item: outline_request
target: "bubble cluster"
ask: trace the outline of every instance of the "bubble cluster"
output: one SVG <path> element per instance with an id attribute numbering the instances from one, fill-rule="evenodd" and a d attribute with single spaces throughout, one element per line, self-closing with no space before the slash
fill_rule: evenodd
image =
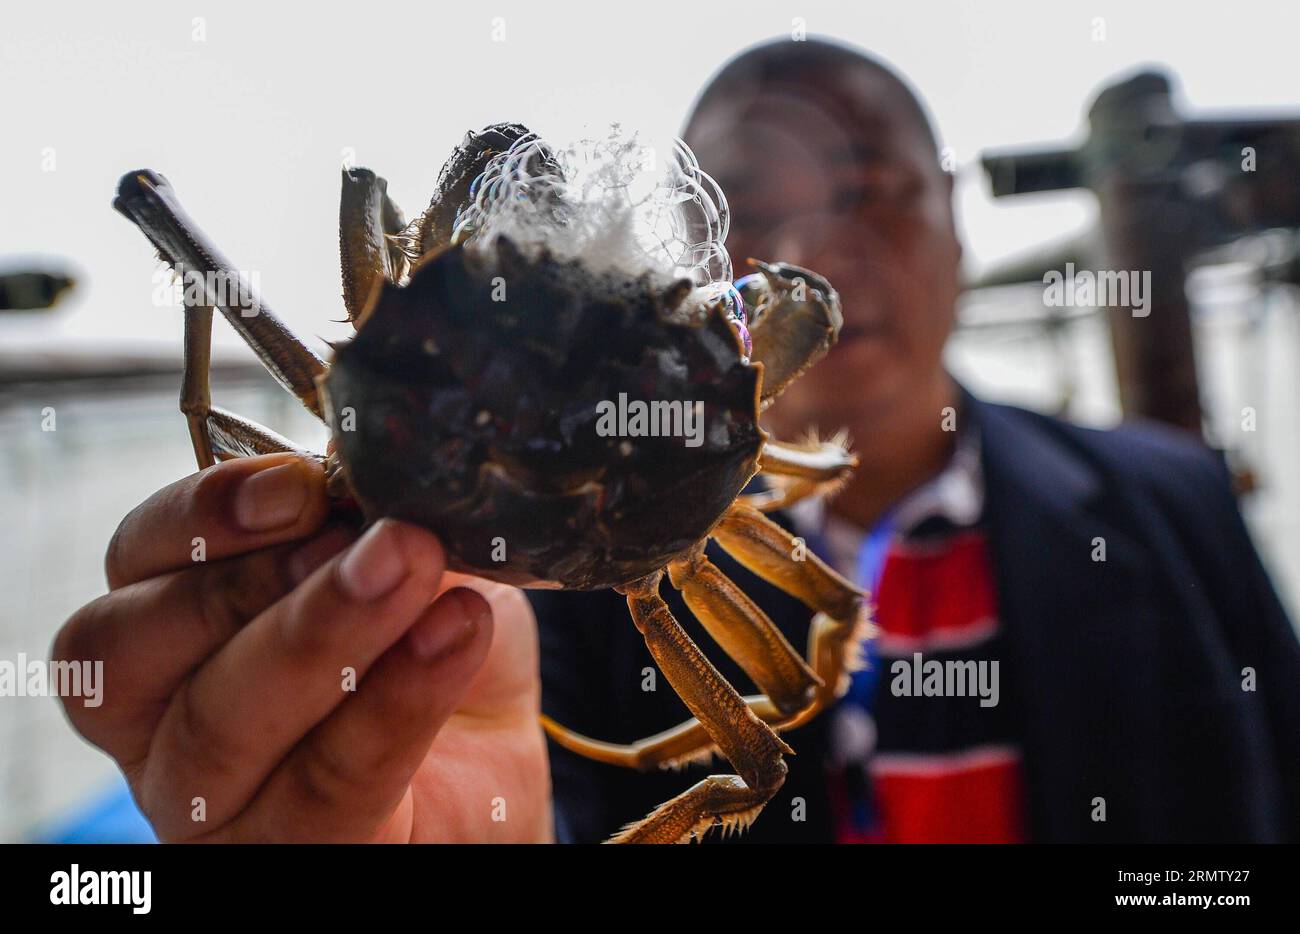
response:
<path id="1" fill-rule="evenodd" d="M 611 269 L 634 275 L 650 273 L 669 278 L 683 278 L 721 298 L 732 278 L 731 262 L 724 245 L 730 218 L 725 196 L 685 143 L 675 139 L 668 153 L 660 153 L 614 125 L 604 138 L 584 139 L 560 148 L 534 134 L 522 137 L 507 150 L 494 156 L 470 189 L 472 200 L 457 216 L 453 239 L 487 245 L 504 235 L 525 251 L 544 247 L 560 259 L 579 259 L 595 271 Z"/>

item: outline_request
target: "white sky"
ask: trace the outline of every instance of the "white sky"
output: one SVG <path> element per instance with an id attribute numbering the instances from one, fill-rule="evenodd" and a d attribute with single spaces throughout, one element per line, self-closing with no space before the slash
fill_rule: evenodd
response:
<path id="1" fill-rule="evenodd" d="M 126 170 L 147 166 L 168 175 L 191 213 L 239 267 L 257 271 L 268 303 L 305 337 L 341 337 L 337 239 L 338 170 L 346 148 L 385 177 L 408 218 L 424 208 L 443 160 L 465 129 L 514 119 L 556 139 L 615 118 L 653 134 L 676 131 L 699 85 L 731 54 L 760 39 L 789 34 L 794 17 L 803 18 L 808 32 L 858 43 L 896 65 L 926 96 L 944 140 L 963 165 L 959 201 L 968 253 L 975 267 L 1086 226 L 1094 212 L 1089 195 L 1076 193 L 992 202 L 975 162 L 984 148 L 1061 140 L 1079 134 L 1086 108 L 1099 85 L 1143 63 L 1164 63 L 1178 75 L 1185 104 L 1201 109 L 1277 108 L 1300 112 L 1295 46 L 1300 7 L 1275 3 L 1116 3 L 739 2 L 577 3 L 349 4 L 327 13 L 323 4 L 280 9 L 267 4 L 202 2 L 10 4 L 0 36 L 0 83 L 6 127 L 0 160 L 0 261 L 18 254 L 66 257 L 83 276 L 83 286 L 59 315 L 0 322 L 0 339 L 8 343 L 53 340 L 155 342 L 180 348 L 180 316 L 151 304 L 153 260 L 147 241 L 109 207 L 118 177 Z M 506 42 L 492 42 L 493 17 L 504 17 Z M 206 42 L 193 41 L 194 17 L 205 18 Z M 1096 17 L 1105 19 L 1106 40 L 1092 41 Z M 46 147 L 54 148 L 55 171 L 41 170 Z"/>

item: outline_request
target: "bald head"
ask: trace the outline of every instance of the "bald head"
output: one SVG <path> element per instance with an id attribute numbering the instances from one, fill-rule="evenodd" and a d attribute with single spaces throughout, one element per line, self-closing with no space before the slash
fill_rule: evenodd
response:
<path id="1" fill-rule="evenodd" d="M 885 65 L 851 48 L 819 40 L 785 41 L 755 46 L 728 63 L 700 94 L 683 134 L 704 169 L 718 181 L 731 207 L 731 230 L 727 246 L 732 256 L 793 262 L 825 275 L 841 294 L 845 319 L 839 342 L 827 358 L 783 395 L 773 415 L 793 414 L 788 424 L 814 424 L 829 430 L 856 423 L 918 391 L 919 384 L 935 385 L 942 373 L 942 349 L 954 320 L 960 254 L 951 207 L 952 178 L 940 167 L 934 134 L 921 102 L 904 81 Z M 845 393 L 850 384 L 862 391 Z"/>
<path id="2" fill-rule="evenodd" d="M 732 59 L 712 77 L 696 99 L 683 136 L 689 144 L 698 133 L 701 116 L 715 107 L 741 114 L 756 105 L 767 90 L 783 89 L 843 103 L 857 95 L 890 99 L 937 151 L 937 139 L 924 106 L 912 88 L 891 68 L 866 53 L 838 43 L 815 39 L 802 41 L 774 40 L 750 48 Z"/>

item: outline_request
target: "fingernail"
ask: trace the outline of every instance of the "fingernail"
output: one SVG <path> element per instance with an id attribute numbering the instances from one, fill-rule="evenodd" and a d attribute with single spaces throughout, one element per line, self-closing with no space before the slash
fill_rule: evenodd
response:
<path id="1" fill-rule="evenodd" d="M 371 602 L 392 591 L 404 580 L 408 573 L 406 558 L 399 545 L 395 531 L 390 521 L 381 520 L 369 529 L 344 556 L 338 567 L 339 582 L 346 595 L 359 602 Z"/>
<path id="2" fill-rule="evenodd" d="M 428 662 L 452 653 L 470 641 L 490 613 L 487 603 L 479 594 L 466 588 L 456 588 L 446 592 L 432 605 L 409 632 L 409 637 L 414 653 L 420 660 Z"/>
<path id="3" fill-rule="evenodd" d="M 289 555 L 287 565 L 290 579 L 295 586 L 300 584 L 316 570 L 354 541 L 354 535 L 349 529 L 337 526 L 331 528 L 312 539 Z"/>
<path id="4" fill-rule="evenodd" d="M 239 526 L 247 532 L 263 532 L 291 525 L 299 518 L 307 502 L 308 492 L 304 471 L 295 463 L 287 463 L 260 471 L 244 478 L 238 485 L 234 505 L 234 516 Z"/>

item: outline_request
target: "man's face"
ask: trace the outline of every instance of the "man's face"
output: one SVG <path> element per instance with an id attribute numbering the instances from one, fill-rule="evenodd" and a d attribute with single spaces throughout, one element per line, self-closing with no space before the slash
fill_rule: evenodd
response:
<path id="1" fill-rule="evenodd" d="M 737 278 L 748 272 L 746 257 L 797 263 L 824 275 L 840 293 L 845 324 L 836 347 L 784 393 L 774 410 L 780 422 L 831 431 L 897 403 L 901 394 L 932 389 L 941 370 L 942 348 L 953 325 L 960 254 L 951 211 L 951 178 L 941 170 L 928 135 L 891 84 L 862 68 L 796 84 L 758 89 L 746 100 L 711 101 L 692 119 L 687 141 L 726 194 L 733 214 L 728 244 Z"/>

